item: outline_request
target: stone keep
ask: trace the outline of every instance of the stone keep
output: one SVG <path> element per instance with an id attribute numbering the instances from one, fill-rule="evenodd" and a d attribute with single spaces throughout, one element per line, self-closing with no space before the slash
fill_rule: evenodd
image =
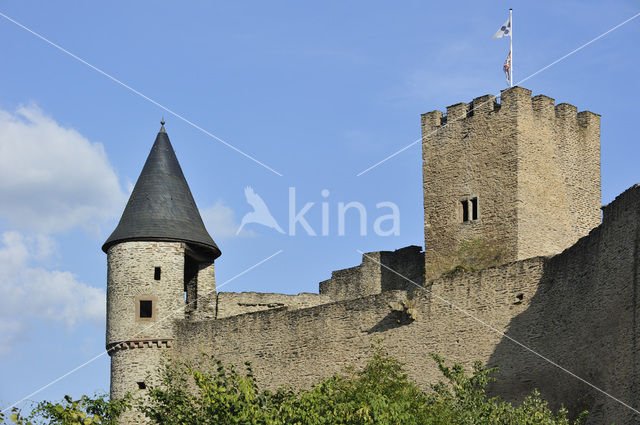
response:
<path id="1" fill-rule="evenodd" d="M 460 103 L 447 107 L 445 116 L 440 110 L 422 114 L 423 178 L 424 203 L 425 253 L 427 269 L 455 252 L 463 241 L 477 239 L 490 241 L 504 249 L 505 262 L 558 253 L 572 245 L 600 223 L 600 116 L 588 111 L 578 113 L 576 107 L 565 103 L 554 106 L 554 99 L 541 95 L 531 98 L 531 91 L 520 87 L 514 87 L 502 92 L 500 104 L 491 94 L 476 98 L 470 104 Z"/>
<path id="2" fill-rule="evenodd" d="M 142 390 L 157 377 L 164 351 L 173 347 L 175 338 L 173 329 L 175 320 L 187 317 L 213 318 L 215 314 L 215 297 L 214 260 L 222 253 L 206 230 L 166 132 L 163 123 L 117 227 L 102 247 L 108 255 L 107 290 L 107 318 L 106 347 L 111 359 L 111 397 L 115 399 Z"/>

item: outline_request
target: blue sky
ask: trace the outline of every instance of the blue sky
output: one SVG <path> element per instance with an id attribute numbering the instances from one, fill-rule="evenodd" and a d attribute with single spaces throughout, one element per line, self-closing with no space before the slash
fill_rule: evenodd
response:
<path id="1" fill-rule="evenodd" d="M 282 253 L 222 287 L 221 291 L 316 292 L 318 282 L 330 277 L 330 271 L 359 264 L 361 251 L 392 250 L 411 244 L 423 245 L 421 174 L 421 148 L 419 143 L 363 175 L 356 175 L 420 137 L 420 114 L 506 88 L 502 65 L 508 51 L 508 39 L 491 39 L 514 7 L 514 51 L 515 81 L 523 79 L 639 12 L 636 1 L 458 2 L 454 9 L 441 2 L 215 2 L 1 2 L 1 12 L 281 173 L 273 173 L 0 16 L 0 300 L 0 406 L 5 407 L 104 351 L 104 294 L 106 282 L 106 256 L 99 248 L 114 228 L 154 140 L 161 116 L 210 233 L 224 252 L 215 266 L 218 285 L 281 249 Z M 521 84 L 533 91 L 602 115 L 602 203 L 606 203 L 639 180 L 637 130 L 639 17 Z M 290 187 L 295 187 L 298 212 L 306 202 L 314 203 L 305 217 L 318 234 L 321 228 L 321 202 L 328 202 L 330 217 L 329 236 L 309 236 L 298 226 L 295 237 L 253 224 L 238 236 L 234 235 L 242 216 L 251 210 L 243 193 L 249 185 L 265 200 L 275 218 L 287 230 Z M 29 399 L 60 399 L 64 395 L 109 391 L 108 357 L 104 355 Z M 360 201 L 367 209 L 367 236 L 360 236 L 356 213 L 346 217 L 346 235 L 340 237 L 336 223 L 338 202 Z M 388 212 L 375 208 L 379 202 L 395 202 L 400 212 L 399 235 L 378 236 L 373 233 L 374 219 Z"/>

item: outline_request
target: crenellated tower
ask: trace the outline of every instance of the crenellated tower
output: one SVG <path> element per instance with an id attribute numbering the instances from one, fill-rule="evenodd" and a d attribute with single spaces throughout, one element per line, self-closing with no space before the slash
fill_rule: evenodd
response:
<path id="1" fill-rule="evenodd" d="M 188 317 L 215 318 L 215 293 L 214 260 L 222 254 L 205 227 L 162 122 L 162 126 L 117 226 L 102 248 L 108 255 L 106 348 L 111 358 L 111 398 L 119 398 L 130 392 L 135 395 L 145 390 L 149 383 L 148 378 L 155 379 L 164 353 L 172 348 L 175 340 L 174 321 Z M 123 423 L 137 423 L 139 418 L 131 414 Z"/>
<path id="2" fill-rule="evenodd" d="M 570 246 L 600 223 L 600 116 L 588 111 L 578 113 L 576 107 L 565 103 L 554 105 L 554 99 L 541 95 L 531 98 L 531 91 L 519 86 L 502 91 L 500 102 L 494 96 L 488 95 L 476 98 L 470 104 L 460 103 L 447 107 L 445 116 L 440 110 L 422 114 L 423 180 L 425 224 L 425 254 L 427 267 L 433 266 L 456 250 L 463 240 L 484 239 L 502 248 L 508 261 L 559 253 Z"/>

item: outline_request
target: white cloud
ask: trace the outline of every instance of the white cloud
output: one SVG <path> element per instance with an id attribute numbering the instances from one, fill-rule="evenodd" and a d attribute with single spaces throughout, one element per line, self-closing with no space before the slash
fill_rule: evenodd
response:
<path id="1" fill-rule="evenodd" d="M 10 345 L 4 341 L 15 341 L 33 321 L 44 321 L 63 324 L 67 329 L 72 329 L 80 323 L 91 322 L 103 327 L 105 316 L 105 294 L 103 290 L 82 283 L 71 273 L 66 271 L 48 270 L 32 263 L 43 260 L 47 253 L 51 253 L 51 239 L 41 236 L 29 238 L 18 232 L 3 232 L 0 243 L 0 338 L 5 348 Z"/>
<path id="2" fill-rule="evenodd" d="M 255 233 L 249 230 L 244 229 L 237 235 L 236 235 L 239 225 L 235 217 L 234 211 L 230 207 L 223 205 L 220 201 L 214 205 L 200 210 L 201 215 L 208 231 L 215 240 L 220 239 L 225 239 L 238 236 L 255 236 Z"/>
<path id="3" fill-rule="evenodd" d="M 4 218 L 12 228 L 47 233 L 64 231 L 76 226 L 94 228 L 103 220 L 118 216 L 126 199 L 115 173 L 107 158 L 101 143 L 91 142 L 75 130 L 63 127 L 47 116 L 36 106 L 20 107 L 14 114 L 0 109 L 0 208 L 0 217 Z"/>

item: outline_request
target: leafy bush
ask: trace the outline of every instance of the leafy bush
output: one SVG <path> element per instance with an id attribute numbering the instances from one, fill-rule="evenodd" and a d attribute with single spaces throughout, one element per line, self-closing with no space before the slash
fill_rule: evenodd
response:
<path id="1" fill-rule="evenodd" d="M 183 425 L 217 424 L 314 425 L 417 424 L 440 425 L 449 424 L 570 425 L 565 408 L 554 414 L 535 391 L 518 407 L 497 398 L 488 398 L 485 389 L 495 369 L 486 369 L 478 362 L 474 367 L 473 373 L 469 376 L 458 363 L 450 367 L 438 356 L 432 355 L 445 379 L 426 392 L 409 380 L 400 362 L 378 349 L 362 371 L 352 372 L 347 376 L 336 375 L 307 390 L 298 391 L 282 388 L 275 392 L 260 391 L 248 364 L 245 375 L 241 375 L 232 367 L 224 367 L 218 360 L 209 371 L 203 371 L 181 363 L 168 367 L 162 386 L 150 390 L 150 402 L 143 403 L 140 408 L 153 423 Z M 587 412 L 583 412 L 573 424 L 581 424 Z"/>
<path id="2" fill-rule="evenodd" d="M 146 396 L 137 400 L 134 405 L 152 424 L 175 425 L 220 425 L 235 424 L 268 425 L 394 425 L 398 424 L 411 425 L 487 425 L 491 424 L 518 425 L 570 425 L 565 408 L 554 414 L 535 390 L 519 407 L 487 395 L 485 389 L 495 369 L 486 369 L 478 362 L 469 376 L 460 364 L 449 366 L 439 356 L 432 355 L 445 379 L 426 392 L 409 380 L 400 362 L 385 354 L 379 346 L 363 370 L 334 376 L 307 390 L 295 391 L 283 387 L 275 392 L 259 390 L 248 363 L 244 374 L 239 373 L 231 366 L 225 366 L 218 361 L 207 361 L 207 365 L 197 368 L 184 362 L 171 363 L 166 366 L 161 384 L 150 389 Z M 108 401 L 103 397 L 91 399 L 84 396 L 75 402 L 69 396 L 61 403 L 41 402 L 28 417 L 22 417 L 16 410 L 10 419 L 17 425 L 39 424 L 82 425 L 114 425 L 118 417 L 130 404 L 128 399 L 115 402 Z M 580 424 L 585 419 L 584 411 L 573 424 Z M 5 420 L 0 415 L 0 424 Z"/>
<path id="3" fill-rule="evenodd" d="M 63 401 L 56 403 L 45 401 L 38 403 L 29 414 L 23 415 L 19 409 L 13 407 L 10 419 L 15 425 L 35 425 L 39 424 L 58 425 L 117 425 L 117 420 L 124 411 L 129 408 L 129 397 L 116 401 L 110 401 L 106 395 L 97 395 L 93 398 L 83 395 L 79 400 L 73 400 L 68 394 Z M 5 419 L 4 415 L 0 413 L 0 424 L 4 423 Z"/>

